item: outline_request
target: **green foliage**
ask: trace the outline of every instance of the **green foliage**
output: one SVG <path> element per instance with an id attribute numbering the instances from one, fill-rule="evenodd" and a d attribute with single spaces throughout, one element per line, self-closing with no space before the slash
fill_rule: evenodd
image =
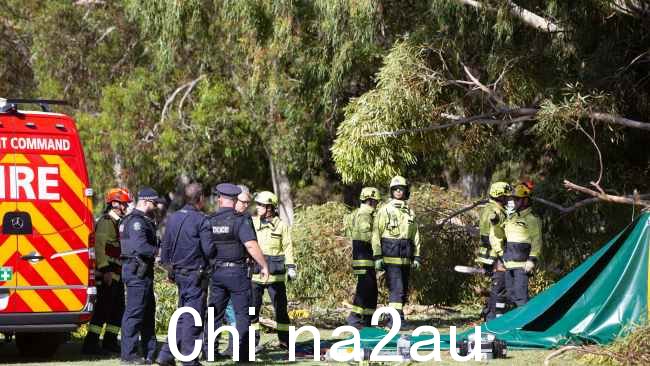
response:
<path id="1" fill-rule="evenodd" d="M 422 121 L 422 116 L 434 110 L 442 82 L 441 78 L 436 72 L 426 69 L 423 59 L 424 55 L 415 47 L 407 42 L 401 42 L 395 45 L 384 61 L 385 63 L 377 75 L 377 88 L 352 101 L 346 108 L 346 120 L 339 126 L 337 139 L 332 147 L 333 158 L 344 182 L 375 183 L 388 180 L 393 176 L 400 173 L 408 166 L 415 164 L 416 158 L 411 148 L 414 140 L 422 136 L 412 137 L 405 135 L 396 138 L 367 136 L 368 133 L 422 127 L 427 120 Z"/>
<path id="2" fill-rule="evenodd" d="M 419 304 L 454 304 L 479 301 L 473 293 L 471 288 L 481 280 L 453 272 L 453 266 L 458 264 L 472 265 L 478 245 L 478 239 L 474 239 L 467 233 L 465 225 L 471 225 L 477 222 L 477 213 L 465 215 L 440 229 L 435 225 L 450 212 L 464 206 L 466 202 L 458 191 L 447 191 L 435 186 L 425 184 L 416 186 L 411 195 L 410 204 L 415 211 L 422 241 L 423 266 L 421 270 L 413 274 L 410 301 Z M 296 213 L 296 220 L 292 228 L 295 255 L 300 273 L 298 281 L 289 286 L 289 298 L 326 307 L 340 306 L 345 301 L 350 302 L 356 285 L 351 266 L 352 254 L 350 240 L 344 237 L 343 228 L 343 216 L 351 211 L 342 204 L 330 202 L 319 206 L 311 206 L 299 209 Z M 387 290 L 382 276 L 380 276 L 380 302 L 387 302 Z"/>
<path id="3" fill-rule="evenodd" d="M 167 334 L 170 318 L 178 306 L 178 296 L 177 285 L 167 282 L 166 277 L 166 272 L 160 268 L 156 268 L 155 273 L 154 286 L 154 290 L 156 298 L 156 325 L 155 323 L 156 334 Z"/>
<path id="4" fill-rule="evenodd" d="M 290 299 L 308 303 L 331 307 L 340 306 L 343 301 L 349 301 L 350 294 L 354 292 L 355 284 L 351 268 L 352 259 L 351 246 L 343 235 L 343 216 L 350 211 L 341 203 L 330 202 L 320 206 L 310 206 L 296 210 L 292 234 L 296 263 L 300 274 L 297 281 L 288 285 L 288 295 Z"/>

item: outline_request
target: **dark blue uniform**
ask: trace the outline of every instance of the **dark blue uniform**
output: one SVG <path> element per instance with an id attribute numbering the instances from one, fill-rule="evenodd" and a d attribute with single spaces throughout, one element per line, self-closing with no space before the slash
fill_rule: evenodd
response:
<path id="1" fill-rule="evenodd" d="M 156 227 L 154 221 L 136 208 L 132 213 L 123 218 L 119 228 L 122 258 L 123 262 L 122 271 L 122 276 L 126 289 L 127 302 L 121 325 L 121 360 L 126 361 L 138 360 L 138 334 L 143 351 L 145 359 L 152 360 L 156 349 L 155 326 L 155 301 L 153 285 L 154 273 L 153 265 L 157 249 Z"/>
<path id="2" fill-rule="evenodd" d="M 178 307 L 190 307 L 194 309 L 200 314 L 204 314 L 206 302 L 207 286 L 202 286 L 204 279 L 203 271 L 207 269 L 207 259 L 203 252 L 202 247 L 209 247 L 211 239 L 212 232 L 205 215 L 193 206 L 188 204 L 178 211 L 171 215 L 167 222 L 167 227 L 161 245 L 161 263 L 172 271 L 174 280 L 177 285 L 179 296 Z M 194 349 L 194 341 L 201 338 L 202 328 L 194 326 L 194 319 L 191 315 L 186 313 L 178 319 L 176 336 L 178 348 L 183 355 L 189 355 Z M 167 342 L 162 348 L 157 360 L 159 364 L 173 364 L 174 360 Z M 187 365 L 199 365 L 198 360 L 182 364 Z"/>
<path id="3" fill-rule="evenodd" d="M 215 329 L 222 325 L 227 303 L 231 299 L 235 311 L 236 327 L 239 333 L 239 354 L 240 360 L 248 360 L 248 329 L 250 325 L 248 310 L 251 305 L 251 282 L 248 276 L 247 259 L 248 253 L 243 243 L 256 240 L 256 235 L 249 215 L 236 214 L 233 208 L 221 208 L 216 212 L 208 217 L 212 235 L 211 243 L 203 249 L 210 260 L 213 269 L 213 273 L 211 278 L 209 306 L 214 307 L 215 317 Z"/>

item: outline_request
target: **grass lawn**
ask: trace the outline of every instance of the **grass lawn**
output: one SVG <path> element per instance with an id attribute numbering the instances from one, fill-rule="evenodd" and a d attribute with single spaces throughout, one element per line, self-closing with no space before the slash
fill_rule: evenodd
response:
<path id="1" fill-rule="evenodd" d="M 119 357 L 105 358 L 93 358 L 81 354 L 81 339 L 77 336 L 62 346 L 52 358 L 47 360 L 31 358 L 20 356 L 14 342 L 0 345 L 0 363 L 4 365 L 45 366 L 74 365 L 85 365 L 98 366 L 119 365 Z M 451 308 L 434 308 L 416 315 L 407 316 L 408 325 L 405 329 L 413 329 L 418 326 L 426 324 L 437 326 L 442 333 L 447 331 L 450 325 L 465 327 L 471 325 L 476 319 L 476 309 L 464 307 L 455 307 Z M 553 351 L 539 350 L 509 350 L 509 358 L 499 360 L 492 360 L 487 363 L 491 365 L 542 365 L 545 358 Z M 261 343 L 265 346 L 265 351 L 258 353 L 257 357 L 261 364 L 288 364 L 287 354 L 277 347 L 277 339 L 271 330 L 263 330 Z M 344 323 L 341 315 L 325 317 L 323 313 L 314 312 L 314 318 L 296 321 L 298 326 L 308 324 L 317 326 L 321 331 L 321 340 L 331 339 L 332 328 Z M 579 364 L 570 353 L 552 360 L 551 365 L 566 365 Z M 450 365 L 459 364 L 450 358 L 448 352 L 442 351 L 443 362 L 431 362 L 422 364 Z M 217 362 L 205 362 L 206 365 L 212 365 L 235 364 L 227 359 Z M 325 364 L 325 362 L 299 361 L 294 364 L 303 365 Z M 310 335 L 302 334 L 297 341 L 302 343 L 311 340 Z M 468 364 L 487 364 L 484 362 L 468 362 Z M 159 340 L 163 341 L 166 335 L 159 335 Z"/>

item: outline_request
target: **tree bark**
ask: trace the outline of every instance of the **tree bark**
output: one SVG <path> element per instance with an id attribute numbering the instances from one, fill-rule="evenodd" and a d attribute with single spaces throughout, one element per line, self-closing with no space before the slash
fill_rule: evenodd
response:
<path id="1" fill-rule="evenodd" d="M 279 211 L 280 217 L 283 221 L 291 226 L 293 223 L 293 215 L 294 217 L 293 207 L 294 207 L 292 198 L 291 187 L 285 164 L 275 161 L 270 153 L 267 149 L 267 155 L 269 162 L 271 173 L 274 193 L 278 196 L 279 204 Z"/>
<path id="2" fill-rule="evenodd" d="M 507 1 L 508 5 L 508 9 L 511 14 L 519 19 L 524 23 L 540 31 L 552 33 L 564 31 L 563 29 L 553 22 L 526 9 L 511 1 Z M 459 3 L 473 7 L 477 9 L 484 9 L 489 11 L 496 12 L 498 9 L 488 6 L 480 1 L 472 0 L 457 0 Z"/>
<path id="3" fill-rule="evenodd" d="M 125 187 L 124 177 L 123 166 L 123 160 L 121 154 L 117 153 L 114 156 L 113 171 L 115 182 L 117 187 Z"/>

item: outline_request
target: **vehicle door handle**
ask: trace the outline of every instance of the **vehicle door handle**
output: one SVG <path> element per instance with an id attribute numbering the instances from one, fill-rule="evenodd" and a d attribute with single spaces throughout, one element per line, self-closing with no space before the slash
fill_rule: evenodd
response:
<path id="1" fill-rule="evenodd" d="M 22 256 L 21 255 L 21 259 L 30 261 L 31 262 L 36 262 L 44 259 L 46 257 L 41 256 L 40 254 L 34 253 L 30 253 L 30 254 Z"/>

